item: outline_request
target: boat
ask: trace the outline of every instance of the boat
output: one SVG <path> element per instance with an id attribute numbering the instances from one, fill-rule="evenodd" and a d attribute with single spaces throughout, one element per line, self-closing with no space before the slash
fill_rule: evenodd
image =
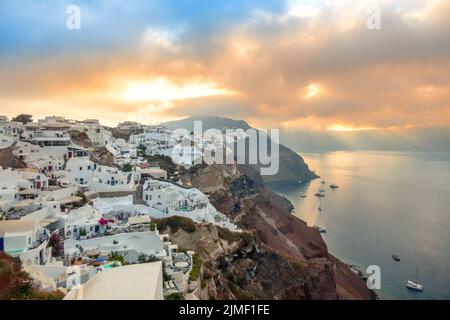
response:
<path id="1" fill-rule="evenodd" d="M 321 211 L 322 211 L 322 208 L 319 206 L 318 210 Z"/>
<path id="2" fill-rule="evenodd" d="M 417 282 L 418 274 L 418 269 L 416 266 L 416 277 L 415 282 L 408 280 L 406 286 L 408 289 L 421 292 L 423 291 L 423 285 L 422 285 Z"/>
<path id="3" fill-rule="evenodd" d="M 423 290 L 423 285 L 416 283 L 412 281 L 408 281 L 406 287 L 409 289 L 416 291 L 422 292 Z"/>
<path id="4" fill-rule="evenodd" d="M 325 184 L 326 182 L 325 181 L 321 181 L 321 184 Z"/>
<path id="5" fill-rule="evenodd" d="M 324 193 L 326 191 L 323 189 L 319 189 L 320 194 L 321 193 Z"/>
<path id="6" fill-rule="evenodd" d="M 340 187 L 334 184 L 332 184 L 331 183 L 330 188 L 335 189 L 339 188 Z"/>
<path id="7" fill-rule="evenodd" d="M 398 262 L 399 260 L 400 262 L 400 257 L 398 255 L 394 254 L 393 253 L 392 257 L 394 260 Z"/>
<path id="8" fill-rule="evenodd" d="M 306 195 L 305 194 L 301 194 L 300 197 L 302 198 L 306 198 Z"/>
<path id="9" fill-rule="evenodd" d="M 315 194 L 315 196 L 319 197 L 322 198 L 320 197 L 324 197 L 326 196 L 322 193 L 319 192 Z"/>
<path id="10" fill-rule="evenodd" d="M 322 227 L 316 225 L 315 227 L 314 225 L 314 229 L 315 229 L 320 233 L 326 233 L 326 229 Z"/>

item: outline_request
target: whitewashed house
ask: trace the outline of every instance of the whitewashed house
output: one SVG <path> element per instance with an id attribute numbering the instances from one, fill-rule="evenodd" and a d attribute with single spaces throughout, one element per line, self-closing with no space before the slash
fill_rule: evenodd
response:
<path id="1" fill-rule="evenodd" d="M 44 264 L 52 257 L 48 249 L 47 251 L 47 245 L 49 236 L 47 230 L 43 228 L 41 228 L 38 220 L 28 219 L 30 220 L 8 220 L 0 221 L 0 251 L 3 251 L 12 256 L 20 257 L 20 259 L 24 262 L 35 264 Z"/>
<path id="2" fill-rule="evenodd" d="M 109 236 L 100 237 L 84 240 L 67 239 L 64 244 L 65 252 L 69 257 L 74 258 L 78 257 L 81 253 L 79 248 L 81 247 L 84 251 L 91 250 L 99 250 L 102 255 L 107 255 L 112 252 L 116 252 L 123 255 L 125 259 L 128 263 L 134 263 L 138 262 L 139 256 L 143 254 L 160 258 L 166 257 L 169 253 L 164 250 L 164 241 L 159 236 L 158 230 L 156 230 L 154 231 L 123 233 Z"/>
<path id="3" fill-rule="evenodd" d="M 133 172 L 123 172 L 116 168 L 105 166 L 98 166 L 94 173 L 92 178 L 88 185 L 90 191 L 95 191 L 100 192 L 123 191 L 132 191 L 135 186 L 135 180 Z"/>
<path id="4" fill-rule="evenodd" d="M 178 206 L 177 200 L 178 196 L 175 187 L 169 183 L 161 182 L 157 180 L 148 180 L 144 182 L 142 193 L 143 199 L 147 205 L 163 212 L 169 212 L 170 209 L 175 210 Z"/>
<path id="5" fill-rule="evenodd" d="M 67 238 L 78 239 L 85 239 L 95 237 L 101 235 L 106 231 L 106 227 L 100 223 L 103 216 L 96 210 L 90 206 L 86 205 L 77 209 L 72 210 L 67 214 L 61 214 L 65 221 L 64 224 L 65 235 Z"/>
<path id="6" fill-rule="evenodd" d="M 5 116 L 0 116 L 0 136 L 7 141 L 17 141 L 19 140 L 21 129 L 22 131 L 23 124 L 21 123 L 9 121 L 9 119 Z"/>
<path id="7" fill-rule="evenodd" d="M 63 186 L 68 186 L 73 185 L 81 187 L 87 187 L 91 180 L 98 165 L 86 158 L 80 158 L 76 157 L 78 158 L 73 158 L 69 159 L 66 165 L 66 171 L 67 175 L 63 178 L 59 180 Z"/>
<path id="8" fill-rule="evenodd" d="M 31 189 L 40 190 L 44 190 L 48 189 L 49 185 L 49 180 L 46 175 L 38 172 L 25 170 L 18 171 L 22 177 L 27 180 L 30 181 L 30 187 Z"/>

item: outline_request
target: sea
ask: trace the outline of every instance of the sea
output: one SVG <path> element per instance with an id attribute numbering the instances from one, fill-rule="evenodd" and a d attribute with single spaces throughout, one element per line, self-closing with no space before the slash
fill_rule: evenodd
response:
<path id="1" fill-rule="evenodd" d="M 379 266 L 381 273 L 381 288 L 376 291 L 381 299 L 450 299 L 450 153 L 350 152 L 331 152 L 327 153 L 300 153 L 312 170 L 321 177 L 310 182 L 274 183 L 269 185 L 272 190 L 287 197 L 295 207 L 294 214 L 312 226 L 317 225 L 326 228 L 326 233 L 322 235 L 331 253 L 345 262 L 357 266 L 364 272 L 370 266 Z M 424 286 L 423 292 L 415 292 L 405 288 L 408 280 L 418 282 Z M 313 195 L 322 189 L 326 197 L 320 198 Z M 394 253 L 402 259 L 397 263 L 392 257 Z M 340 188 L 334 189 L 330 188 L 330 184 L 335 184 Z"/>

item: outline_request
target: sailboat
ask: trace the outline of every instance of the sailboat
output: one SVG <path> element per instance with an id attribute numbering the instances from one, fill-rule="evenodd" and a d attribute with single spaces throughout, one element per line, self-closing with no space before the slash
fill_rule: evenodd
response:
<path id="1" fill-rule="evenodd" d="M 408 289 L 421 292 L 423 291 L 423 285 L 422 285 L 417 282 L 418 274 L 418 269 L 416 265 L 416 277 L 415 282 L 408 280 L 406 286 Z"/>

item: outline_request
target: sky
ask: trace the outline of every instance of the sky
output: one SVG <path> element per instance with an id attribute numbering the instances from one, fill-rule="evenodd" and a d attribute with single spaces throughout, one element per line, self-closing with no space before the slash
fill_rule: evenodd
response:
<path id="1" fill-rule="evenodd" d="M 450 125 L 450 0 L 329 0 L 313 1 L 291 0 L 115 0 L 102 1 L 86 0 L 59 1 L 2 0 L 0 6 L 0 114 L 11 117 L 20 113 L 32 113 L 36 119 L 48 115 L 61 115 L 74 119 L 97 118 L 104 124 L 113 125 L 126 120 L 150 123 L 183 118 L 189 116 L 214 115 L 242 119 L 259 128 L 288 128 L 306 130 L 368 130 Z M 80 8 L 80 29 L 67 29 L 67 7 L 72 4 Z M 373 30 L 367 26 L 368 20 L 378 17 L 379 11 L 379 29 Z"/>

